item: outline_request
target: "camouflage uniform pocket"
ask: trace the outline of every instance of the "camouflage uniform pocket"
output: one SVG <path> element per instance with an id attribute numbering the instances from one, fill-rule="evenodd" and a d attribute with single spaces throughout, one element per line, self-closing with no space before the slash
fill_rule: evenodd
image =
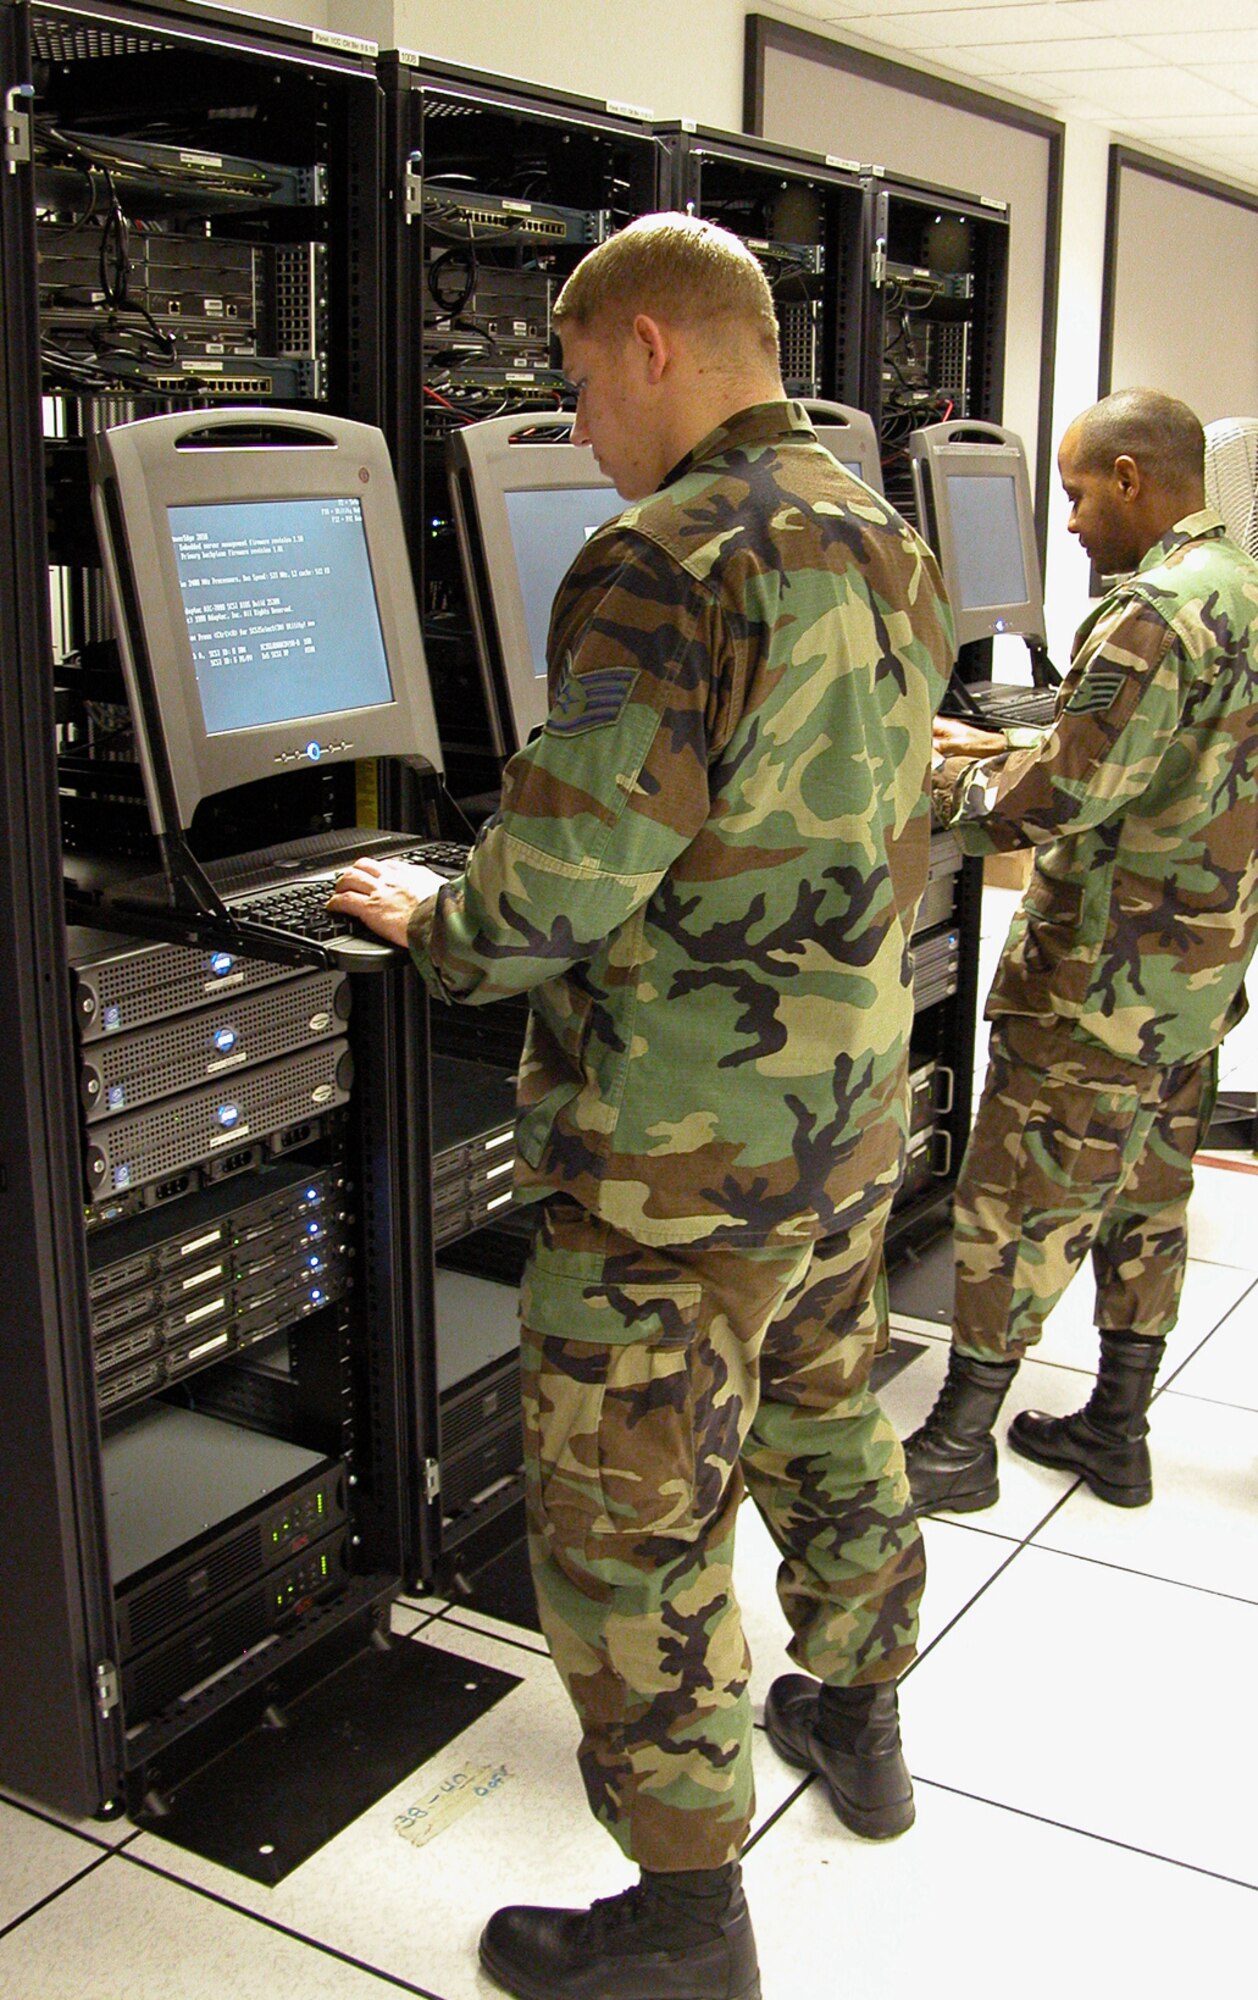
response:
<path id="1" fill-rule="evenodd" d="M 522 1294 L 524 1411 L 537 1526 L 559 1559 L 577 1563 L 610 1551 L 609 1545 L 657 1535 L 688 1539 L 696 1533 L 696 1431 L 691 1338 L 703 1291 L 697 1283 L 647 1282 L 613 1286 L 569 1265 L 602 1267 L 601 1257 L 541 1249 L 535 1252 Z"/>

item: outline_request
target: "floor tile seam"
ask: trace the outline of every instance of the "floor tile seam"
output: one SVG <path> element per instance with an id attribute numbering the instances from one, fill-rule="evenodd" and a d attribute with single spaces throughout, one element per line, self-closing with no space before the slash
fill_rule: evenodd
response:
<path id="1" fill-rule="evenodd" d="M 1258 1404 L 1251 1402 L 1234 1402 L 1217 1395 L 1211 1396 L 1205 1395 L 1181 1388 L 1175 1388 L 1169 1379 L 1165 1386 L 1170 1395 L 1172 1401 L 1189 1402 L 1240 1414 L 1258 1415 Z"/>
<path id="2" fill-rule="evenodd" d="M 147 1857 L 124 1851 L 119 1858 L 128 1864 L 221 1909 L 244 1918 L 266 1929 L 378 1980 L 420 2000 L 444 2000 L 435 1990 L 414 1983 L 324 1941 L 309 1935 L 219 1891 L 211 1889 L 158 1864 Z"/>
<path id="3" fill-rule="evenodd" d="M 906 1670 L 902 1680 L 913 1672 L 979 1599 L 1005 1572 L 1016 1558 L 1030 1548 L 1040 1546 L 1032 1542 L 1031 1537 L 1050 1522 L 1080 1484 L 1076 1480 L 1027 1535 L 1017 1540 L 975 1527 L 973 1532 L 989 1532 L 991 1539 L 1009 1540 L 1012 1544 L 1010 1553 L 982 1583 L 947 1623 L 921 1651 Z M 927 1577 L 929 1581 L 929 1550 L 927 1556 Z"/>
<path id="4" fill-rule="evenodd" d="M 57 1901 L 68 1891 L 83 1881 L 114 1857 L 113 1850 L 106 1849 L 100 1851 L 83 1867 L 45 1894 L 14 1918 L 0 1927 L 0 1942 L 32 1918 Z"/>
<path id="5" fill-rule="evenodd" d="M 1055 1548 L 1046 1543 L 1035 1541 L 1025 1545 L 1033 1550 L 1087 1563 L 1113 1572 L 1163 1584 L 1227 1602 L 1258 1607 L 1258 1595 L 1250 1597 L 1191 1582 L 1179 1577 L 1165 1576 L 1155 1571 L 1139 1569 L 1101 1557 L 1088 1555 L 1078 1550 Z"/>
<path id="6" fill-rule="evenodd" d="M 480 1625 L 464 1622 L 471 1614 L 464 1613 L 464 1620 L 459 1617 L 454 1608 L 448 1613 L 439 1614 L 432 1622 L 444 1626 L 453 1626 L 460 1630 L 493 1640 L 501 1639 L 503 1643 L 512 1645 L 546 1659 L 550 1659 L 550 1651 L 543 1636 L 539 1633 L 535 1635 L 536 1643 L 531 1645 L 528 1639 L 518 1639 L 510 1637 L 500 1629 L 491 1629 L 486 1625 Z M 512 1630 L 531 1634 L 531 1627 L 513 1627 Z M 510 1626 L 510 1621 L 497 1621 L 499 1626 Z M 488 1619 L 494 1614 L 480 1614 Z"/>
<path id="7" fill-rule="evenodd" d="M 816 1781 L 816 1772 L 809 1772 L 799 1780 L 786 1798 L 767 1816 L 763 1824 L 752 1830 L 741 1852 L 740 1860 L 744 1860 L 766 1835 L 770 1833 L 791 1808 L 810 1788 Z"/>
<path id="8" fill-rule="evenodd" d="M 979 1586 L 947 1623 L 916 1656 L 900 1677 L 901 1684 L 914 1672 L 981 1597 L 1024 1550 L 1026 1542 L 1019 1542 L 992 1573 Z M 929 1579 L 929 1554 L 927 1560 L 927 1576 Z"/>
<path id="9" fill-rule="evenodd" d="M 941 1513 L 924 1517 L 928 1520 L 937 1520 L 943 1525 L 973 1534 L 983 1536 L 989 1540 L 1001 1540 L 1018 1547 L 1024 1544 L 1028 1537 L 981 1524 L 968 1518 Z"/>
<path id="10" fill-rule="evenodd" d="M 1205 1347 L 1209 1340 L 1222 1330 L 1243 1305 L 1250 1301 L 1258 1284 L 1258 1275 L 1255 1275 L 1245 1289 L 1195 1346 L 1191 1354 L 1178 1363 L 1159 1385 L 1154 1395 L 1161 1393 Z"/>
<path id="11" fill-rule="evenodd" d="M 108 1841 L 80 1826 L 58 1818 L 52 1810 L 32 1801 L 5 1791 L 0 1791 L 0 1803 L 59 1832 L 65 1833 L 107 1853 L 113 1852 L 124 1843 Z M 139 1831 L 134 1827 L 126 1839 L 134 1839 Z"/>
<path id="12" fill-rule="evenodd" d="M 1094 1829 L 1064 1820 L 932 1778 L 914 1770 L 911 1774 L 915 1788 L 920 1786 L 961 1798 L 1124 1852 L 1136 1855 L 1258 1895 L 1258 1884 L 1174 1855 L 1166 1854 Z"/>
<path id="13" fill-rule="evenodd" d="M 436 1625 L 448 1631 L 452 1629 L 461 1633 L 527 1653 L 533 1659 L 550 1659 L 549 1649 L 530 1646 L 519 1640 L 511 1638 L 500 1632 L 492 1632 L 482 1627 L 463 1625 L 441 1613 L 425 1629 L 431 1641 L 432 1635 L 431 1626 Z M 407 1637 L 419 1636 L 408 1633 Z"/>

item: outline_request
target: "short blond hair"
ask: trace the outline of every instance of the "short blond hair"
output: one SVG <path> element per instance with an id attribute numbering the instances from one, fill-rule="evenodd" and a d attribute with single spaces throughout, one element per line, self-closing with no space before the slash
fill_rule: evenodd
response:
<path id="1" fill-rule="evenodd" d="M 709 333 L 714 344 L 729 346 L 748 334 L 762 356 L 778 361 L 778 328 L 772 294 L 759 262 L 737 235 L 689 214 L 667 212 L 639 217 L 588 254 L 566 281 L 552 310 L 552 320 L 559 329 L 566 322 L 583 330 L 628 324 L 639 311 L 677 326 Z"/>

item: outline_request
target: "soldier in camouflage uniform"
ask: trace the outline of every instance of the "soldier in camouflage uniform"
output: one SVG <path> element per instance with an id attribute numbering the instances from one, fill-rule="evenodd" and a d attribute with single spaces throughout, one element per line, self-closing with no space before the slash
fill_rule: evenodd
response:
<path id="1" fill-rule="evenodd" d="M 1184 1276 L 1192 1157 L 1213 1105 L 1219 1043 L 1245 1010 L 1244 976 L 1258 938 L 1258 569 L 1204 504 L 1204 432 L 1190 409 L 1159 393 L 1136 389 L 1108 397 L 1069 427 L 1058 454 L 1073 530 L 1103 573 L 1132 571 L 1081 625 L 1050 730 L 1015 748 L 1005 737 L 938 722 L 935 812 L 974 855 L 1034 846 L 1034 867 L 987 1000 L 991 1063 L 955 1200 L 956 1291 L 949 1375 L 933 1411 L 905 1447 L 919 1511 L 984 1509 L 999 1497 L 993 1424 L 1018 1363 L 1084 1258 L 1092 1254 L 1102 1358 L 1087 1407 L 1059 1420 L 1030 1410 L 1014 1418 L 1008 1440 L 1022 1455 L 1081 1476 L 1103 1500 L 1131 1507 L 1152 1499 L 1147 1410 Z"/>
<path id="2" fill-rule="evenodd" d="M 897 1440 L 868 1386 L 884 1316 L 880 1247 L 905 1148 L 913 919 L 928 871 L 930 727 L 951 656 L 951 626 L 932 556 L 889 506 L 836 465 L 781 387 L 772 299 L 757 262 L 732 236 L 687 217 L 637 222 L 583 261 L 555 313 L 578 400 L 575 428 L 631 505 L 590 537 L 558 592 L 550 625 L 550 719 L 505 771 L 500 811 L 480 834 L 464 875 L 439 890 L 393 862 L 357 864 L 332 900 L 408 946 L 436 997 L 479 1004 L 526 990 L 531 1012 L 519 1083 L 517 1197 L 539 1205 L 521 1302 L 528 1529 L 541 1620 L 583 1727 L 579 1761 L 592 1810 L 642 1870 L 639 1884 L 588 1912 L 509 1908 L 492 1918 L 480 1945 L 485 1966 L 516 1995 L 755 2000 L 760 1981 L 737 1861 L 752 1817 L 750 1667 L 732 1583 L 734 1527 L 745 1486 L 761 1508 L 783 1556 L 778 1583 L 802 1674 L 776 1682 L 767 1715 L 775 1743 L 794 1764 L 819 1771 L 845 1823 L 876 1838 L 904 1830 L 914 1809 L 896 1721 L 895 1682 L 913 1658 L 924 1561 Z"/>

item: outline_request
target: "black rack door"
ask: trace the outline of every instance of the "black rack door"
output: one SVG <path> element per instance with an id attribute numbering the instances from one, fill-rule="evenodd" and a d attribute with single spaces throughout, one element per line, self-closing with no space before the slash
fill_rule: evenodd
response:
<path id="1" fill-rule="evenodd" d="M 51 917 L 61 898 L 43 519 L 33 221 L 25 112 L 30 71 L 22 14 L 6 6 L 0 14 L 0 73 L 6 105 L 5 159 L 0 172 L 0 258 L 8 299 L 0 333 L 0 729 L 0 891 L 4 943 L 0 958 L 0 1101 L 5 1105 L 0 1155 L 0 1210 L 5 1286 L 3 1314 L 4 1393 L 0 1400 L 0 1599 L 6 1608 L 0 1626 L 0 1768 L 6 1784 L 75 1813 L 90 1813 L 111 1797 L 117 1763 L 108 1639 L 111 1622 L 95 1431 L 80 1334 L 87 1322 L 86 1267 L 76 1205 L 78 1123 L 72 1077 L 64 931 Z"/>

